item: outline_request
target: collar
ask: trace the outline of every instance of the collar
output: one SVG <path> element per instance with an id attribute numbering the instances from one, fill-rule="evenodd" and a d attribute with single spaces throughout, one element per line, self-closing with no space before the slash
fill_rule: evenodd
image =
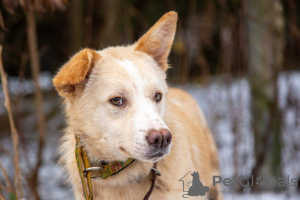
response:
<path id="1" fill-rule="evenodd" d="M 106 162 L 102 161 L 98 167 L 91 167 L 90 165 L 90 161 L 87 155 L 86 151 L 83 146 L 80 145 L 80 137 L 77 135 L 75 135 L 76 141 L 76 149 L 78 153 L 76 153 L 75 151 L 76 159 L 81 160 L 83 161 L 84 167 L 83 172 L 85 177 L 87 177 L 87 174 L 91 174 L 91 178 L 98 178 L 105 179 L 118 173 L 124 169 L 135 161 L 135 159 L 131 158 L 129 158 L 125 161 L 120 161 Z M 82 153 L 80 155 L 79 152 L 80 152 Z M 78 162 L 77 165 L 79 164 Z"/>
<path id="2" fill-rule="evenodd" d="M 101 166 L 99 167 L 92 167 L 86 168 L 83 170 L 85 177 L 89 171 L 90 173 L 91 171 L 91 178 L 98 178 L 105 179 L 109 177 L 117 174 L 135 161 L 135 159 L 129 158 L 125 161 L 114 161 L 109 163 L 103 164 L 103 162 L 101 162 Z"/>
<path id="3" fill-rule="evenodd" d="M 124 169 L 135 161 L 135 159 L 131 158 L 129 158 L 125 161 L 114 161 L 109 163 L 105 162 L 101 162 L 101 165 L 98 167 L 90 167 L 90 161 L 85 150 L 83 146 L 80 145 L 80 138 L 79 136 L 75 134 L 76 144 L 75 150 L 75 154 L 77 166 L 82 184 L 85 198 L 87 200 L 93 200 L 93 196 L 91 178 L 98 178 L 105 179 L 111 176 L 115 175 Z M 147 200 L 150 196 L 153 190 L 156 178 L 157 175 L 161 175 L 159 171 L 157 169 L 157 163 L 154 163 L 154 165 L 151 171 L 152 177 L 152 181 L 151 186 L 148 192 L 144 198 L 144 200 Z M 88 189 L 89 191 L 86 190 Z"/>

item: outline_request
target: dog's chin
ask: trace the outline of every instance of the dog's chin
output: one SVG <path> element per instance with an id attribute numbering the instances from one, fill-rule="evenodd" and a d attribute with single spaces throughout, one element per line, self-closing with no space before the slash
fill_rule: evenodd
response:
<path id="1" fill-rule="evenodd" d="M 157 162 L 162 159 L 165 155 L 165 154 L 161 155 L 147 156 L 138 156 L 137 159 L 144 162 L 153 162 L 151 163 Z"/>
<path id="2" fill-rule="evenodd" d="M 149 162 L 154 163 L 159 161 L 165 156 L 161 156 L 159 157 L 155 157 L 151 158 L 145 157 L 138 158 L 138 160 L 145 162 Z"/>

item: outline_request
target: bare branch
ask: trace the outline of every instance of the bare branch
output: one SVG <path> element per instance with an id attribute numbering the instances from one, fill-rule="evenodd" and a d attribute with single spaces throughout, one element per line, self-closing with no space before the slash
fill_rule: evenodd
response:
<path id="1" fill-rule="evenodd" d="M 1 159 L 0 160 L 0 169 L 1 169 L 4 176 L 5 181 L 6 185 L 7 188 L 10 189 L 11 189 L 11 182 L 10 182 L 8 174 L 3 165 Z"/>
<path id="2" fill-rule="evenodd" d="M 38 79 L 40 71 L 40 62 L 39 57 L 37 36 L 35 11 L 34 10 L 33 5 L 31 5 L 28 13 L 27 14 L 27 38 L 29 53 L 31 69 L 35 86 L 35 99 L 37 107 L 38 128 L 39 134 L 38 146 L 37 155 L 37 161 L 34 169 L 30 178 L 31 185 L 36 199 L 39 199 L 37 188 L 38 177 L 39 169 L 42 163 L 42 155 L 44 143 L 45 135 L 45 118 L 43 108 L 43 97 L 41 89 L 39 85 Z"/>
<path id="3" fill-rule="evenodd" d="M 7 30 L 6 29 L 3 17 L 0 9 L 0 25 L 3 30 Z"/>
<path id="4" fill-rule="evenodd" d="M 0 193 L 0 200 L 5 200 L 3 196 L 2 197 Z"/>
<path id="5" fill-rule="evenodd" d="M 19 140 L 18 137 L 19 137 L 15 124 L 13 117 L 10 101 L 10 98 L 8 90 L 7 82 L 7 78 L 6 74 L 4 70 L 2 58 L 2 46 L 0 43 L 0 69 L 2 85 L 5 98 L 5 100 L 4 105 L 8 113 L 9 121 L 11 130 L 11 134 L 13 145 L 14 155 L 15 175 L 15 180 L 14 182 L 16 190 L 20 198 L 23 198 L 23 190 L 21 181 L 21 177 L 19 165 L 19 157 L 18 144 Z"/>

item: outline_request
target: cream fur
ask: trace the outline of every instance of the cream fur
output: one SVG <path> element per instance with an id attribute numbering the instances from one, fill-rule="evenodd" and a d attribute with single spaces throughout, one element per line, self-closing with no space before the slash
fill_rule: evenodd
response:
<path id="1" fill-rule="evenodd" d="M 90 62 L 85 65 L 84 76 L 78 74 L 80 82 L 72 85 L 63 83 L 71 83 L 64 67 L 73 72 L 71 66 L 79 66 L 73 62 L 82 62 L 73 59 L 60 70 L 53 84 L 65 99 L 65 109 L 68 127 L 65 133 L 61 147 L 62 163 L 68 173 L 77 200 L 84 199 L 81 183 L 76 165 L 74 152 L 75 144 L 74 134 L 79 134 L 92 163 L 98 163 L 103 160 L 107 161 L 124 160 L 131 156 L 137 160 L 121 172 L 104 180 L 98 179 L 92 180 L 94 199 L 131 199 L 143 199 L 149 188 L 151 183 L 149 175 L 154 162 L 158 161 L 158 169 L 163 175 L 157 179 L 151 199 L 182 199 L 182 183 L 177 180 L 190 171 L 198 171 L 203 184 L 210 187 L 210 191 L 206 197 L 189 198 L 196 199 L 219 199 L 223 198 L 214 191 L 218 188 L 212 187 L 212 175 L 219 175 L 219 168 L 217 150 L 212 136 L 202 113 L 194 99 L 188 94 L 180 89 L 168 88 L 165 80 L 167 65 L 166 60 L 174 37 L 177 18 L 177 13 L 171 12 L 165 15 L 150 31 L 143 36 L 141 40 L 155 39 L 157 46 L 146 47 L 142 46 L 154 44 L 140 41 L 133 45 L 126 47 L 111 47 L 100 51 L 84 50 L 73 56 Z M 147 132 L 152 129 L 163 129 L 170 129 L 173 137 L 172 144 L 168 146 L 163 157 L 154 159 L 148 158 L 152 151 L 146 140 Z M 120 107 L 112 105 L 109 100 L 115 97 L 122 97 L 125 101 L 125 105 Z M 155 102 L 154 97 L 156 92 L 162 93 L 163 97 L 160 103 Z M 150 47 L 151 53 L 147 52 Z"/>

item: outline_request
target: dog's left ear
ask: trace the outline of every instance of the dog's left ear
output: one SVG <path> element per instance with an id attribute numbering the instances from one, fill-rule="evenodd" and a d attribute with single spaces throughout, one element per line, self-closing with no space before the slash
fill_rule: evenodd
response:
<path id="1" fill-rule="evenodd" d="M 61 68 L 57 74 L 53 79 L 53 84 L 59 93 L 62 97 L 70 99 L 75 97 L 76 92 L 80 91 L 85 84 L 88 78 L 88 76 L 92 69 L 96 63 L 101 57 L 98 53 L 90 49 L 86 49 L 88 48 L 82 50 L 76 54 Z"/>
<path id="2" fill-rule="evenodd" d="M 177 13 L 173 11 L 170 11 L 161 17 L 150 30 L 139 39 L 135 45 L 135 50 L 140 51 L 141 51 L 148 54 L 153 57 L 160 67 L 165 71 L 168 69 L 167 59 L 173 42 L 176 30 L 176 25 L 178 17 L 177 18 Z"/>

